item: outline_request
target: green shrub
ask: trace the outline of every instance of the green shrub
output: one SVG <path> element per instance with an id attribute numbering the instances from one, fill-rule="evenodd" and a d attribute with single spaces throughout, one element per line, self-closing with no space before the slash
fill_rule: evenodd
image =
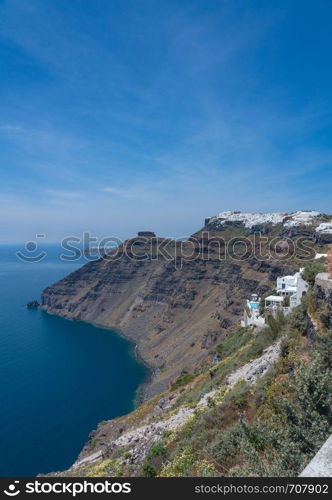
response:
<path id="1" fill-rule="evenodd" d="M 289 307 L 290 305 L 290 296 L 285 296 L 284 299 L 283 306 L 285 307 Z"/>
<path id="2" fill-rule="evenodd" d="M 151 460 L 156 457 L 162 457 L 166 456 L 167 452 L 165 447 L 161 444 L 159 443 L 153 446 L 152 446 L 147 456 L 147 460 Z"/>
<path id="3" fill-rule="evenodd" d="M 196 460 L 196 456 L 194 452 L 190 448 L 186 448 L 176 455 L 170 463 L 165 466 L 162 470 L 160 475 L 164 477 L 189 477 L 193 476 L 193 469 L 195 465 Z"/>
<path id="4" fill-rule="evenodd" d="M 316 311 L 318 306 L 318 303 L 316 295 L 314 292 L 313 288 L 312 290 L 309 291 L 305 297 L 305 303 L 309 314 L 313 315 Z"/>
<path id="5" fill-rule="evenodd" d="M 302 273 L 302 278 L 306 281 L 311 285 L 314 285 L 316 276 L 318 273 L 323 272 L 326 270 L 326 266 L 324 262 L 320 259 L 311 262 L 306 265 L 303 272 Z"/>
<path id="6" fill-rule="evenodd" d="M 252 337 L 252 327 L 240 327 L 230 333 L 229 334 L 222 343 L 218 344 L 216 347 L 217 352 L 224 358 L 230 356 L 236 352 L 249 341 Z"/>
<path id="7" fill-rule="evenodd" d="M 155 469 L 151 464 L 151 463 L 146 461 L 146 462 L 143 463 L 143 465 L 142 469 L 144 477 L 154 477 L 157 475 L 157 471 Z"/>
<path id="8" fill-rule="evenodd" d="M 186 385 L 190 382 L 195 378 L 195 375 L 192 373 L 187 373 L 178 377 L 171 385 L 171 390 L 173 390 L 173 391 L 181 387 Z"/>
<path id="9" fill-rule="evenodd" d="M 245 409 L 248 405 L 248 400 L 251 390 L 249 384 L 243 380 L 240 380 L 232 389 L 232 390 L 225 395 L 224 400 L 224 406 L 228 406 L 236 410 L 236 409 L 241 410 Z"/>
<path id="10" fill-rule="evenodd" d="M 331 382 L 332 344 L 332 333 L 328 332 L 319 336 L 312 354 L 312 360 L 309 364 L 297 360 L 297 368 L 287 383 L 283 383 L 284 390 L 280 390 L 283 385 L 278 384 L 278 379 L 267 377 L 265 381 L 267 385 L 265 390 L 269 391 L 272 380 L 275 387 L 275 400 L 278 404 L 272 406 L 272 399 L 265 399 L 263 380 L 258 387 L 259 400 L 269 407 L 269 411 L 258 417 L 251 424 L 241 421 L 233 425 L 221 433 L 216 435 L 213 444 L 207 447 L 207 452 L 220 464 L 221 470 L 227 469 L 227 475 L 234 476 L 295 476 L 302 470 L 332 431 L 332 386 Z"/>
<path id="11" fill-rule="evenodd" d="M 142 472 L 145 477 L 155 477 L 160 471 L 163 466 L 167 456 L 167 451 L 164 445 L 159 442 L 151 447 L 147 455 L 142 467 Z"/>
<path id="12" fill-rule="evenodd" d="M 332 370 L 332 330 L 329 330 L 328 332 L 322 333 L 318 336 L 317 337 L 317 342 L 316 349 L 318 354 L 321 358 L 322 362 L 323 365 L 327 367 L 327 369 Z"/>

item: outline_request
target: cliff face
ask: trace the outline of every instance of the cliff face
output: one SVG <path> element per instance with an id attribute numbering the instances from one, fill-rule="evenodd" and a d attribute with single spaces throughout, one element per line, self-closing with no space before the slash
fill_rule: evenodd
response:
<path id="1" fill-rule="evenodd" d="M 286 318 L 280 317 L 274 323 L 254 333 L 251 328 L 238 328 L 230 332 L 226 339 L 214 348 L 218 358 L 208 370 L 203 368 L 195 375 L 180 377 L 171 388 L 145 402 L 129 414 L 110 421 L 103 421 L 92 434 L 77 460 L 69 470 L 51 475 L 80 477 L 179 476 L 195 477 L 240 476 L 296 477 L 303 470 L 332 432 L 332 388 L 331 383 L 332 331 L 327 329 L 326 301 L 320 297 L 318 286 L 309 291 L 302 301 Z M 302 475 L 313 475 L 306 469 Z"/>
<path id="2" fill-rule="evenodd" d="M 332 235 L 332 223 L 327 223 L 328 216 L 310 215 L 309 221 L 303 222 L 308 214 L 301 212 L 291 219 L 285 214 L 263 218 L 246 214 L 243 222 L 238 213 L 206 220 L 205 227 L 184 243 L 159 239 L 149 234 L 146 238 L 129 240 L 118 252 L 86 265 L 45 290 L 42 295 L 42 309 L 67 318 L 94 322 L 103 326 L 116 328 L 136 344 L 141 357 L 153 370 L 153 376 L 144 389 L 145 401 L 132 413 L 100 424 L 91 434 L 77 461 L 65 474 L 70 476 L 193 475 L 203 476 L 238 475 L 296 475 L 301 471 L 331 432 L 330 336 L 326 330 L 331 327 L 331 291 L 318 275 L 315 288 L 287 318 L 278 318 L 277 322 L 253 333 L 252 328 L 237 328 L 246 298 L 253 292 L 260 294 L 271 291 L 278 276 L 293 272 L 306 264 L 315 252 L 324 253 Z M 303 452 L 303 422 L 308 422 L 307 408 L 320 415 L 306 431 L 305 439 L 307 452 Z M 259 436 L 263 445 L 261 454 L 245 452 L 251 447 L 251 432 Z M 308 403 L 302 394 L 308 394 L 313 381 L 321 391 L 317 400 Z M 299 418 L 287 420 L 284 404 L 289 408 L 296 404 L 295 413 Z M 269 456 L 271 441 L 279 443 L 280 451 Z M 303 253 L 303 238 L 311 241 L 313 250 L 309 256 L 307 244 Z M 290 257 L 285 239 L 298 247 Z M 264 240 L 256 241 L 256 232 L 264 236 Z M 322 234 L 316 229 L 322 225 L 327 232 Z M 271 366 L 275 366 L 272 378 L 268 373 Z M 292 224 L 296 217 L 301 219 L 300 224 Z M 288 451 L 289 447 L 293 450 L 291 463 Z M 242 423 L 238 422 L 238 415 L 242 414 Z"/>
<path id="3" fill-rule="evenodd" d="M 257 263 L 257 269 L 250 268 L 249 262 L 236 263 L 229 261 L 221 262 L 217 259 L 203 260 L 199 258 L 182 263 L 182 268 L 176 268 L 175 261 L 169 261 L 161 256 L 156 261 L 150 255 L 148 259 L 141 261 L 137 258 L 125 255 L 118 259 L 110 257 L 90 263 L 45 290 L 42 295 L 42 309 L 54 314 L 76 320 L 90 321 L 103 326 L 117 328 L 128 338 L 137 344 L 140 356 L 153 370 L 153 376 L 149 385 L 145 387 L 144 397 L 148 397 L 161 391 L 185 369 L 191 370 L 193 365 L 204 361 L 209 355 L 210 349 L 224 337 L 231 326 L 237 323 L 242 312 L 245 298 L 254 291 L 263 292 L 271 286 L 277 264 L 269 263 L 263 266 Z M 141 252 L 149 251 L 148 245 L 139 247 Z M 170 245 L 174 256 L 175 242 Z"/>
<path id="4" fill-rule="evenodd" d="M 212 246 L 208 258 L 204 252 L 180 263 L 182 257 L 190 255 L 194 246 L 189 242 L 180 245 L 172 241 L 167 241 L 168 258 L 157 246 L 166 240 L 153 239 L 144 242 L 131 240 L 126 243 L 126 251 L 121 255 L 111 255 L 97 261 L 91 262 L 45 290 L 42 295 L 41 308 L 49 312 L 69 319 L 89 321 L 103 326 L 116 328 L 137 345 L 140 356 L 153 370 L 152 381 L 144 388 L 144 398 L 149 397 L 163 391 L 183 370 L 192 371 L 196 366 L 209 362 L 212 347 L 224 338 L 231 327 L 239 323 L 245 299 L 253 292 L 263 293 L 271 287 L 277 275 L 290 269 L 290 264 L 284 265 L 277 261 L 259 261 L 253 258 L 238 260 L 228 258 L 221 260 Z M 198 241 L 201 233 L 197 233 Z"/>

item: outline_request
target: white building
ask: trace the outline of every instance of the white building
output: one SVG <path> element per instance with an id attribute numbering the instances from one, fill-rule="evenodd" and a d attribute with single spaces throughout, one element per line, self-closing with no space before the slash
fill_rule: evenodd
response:
<path id="1" fill-rule="evenodd" d="M 276 316 L 279 311 L 284 313 L 285 316 L 296 306 L 300 305 L 302 298 L 307 292 L 309 285 L 301 276 L 303 269 L 301 269 L 293 275 L 289 275 L 277 278 L 277 295 L 271 295 L 265 298 L 265 311 L 270 314 Z M 244 312 L 244 316 L 240 326 L 263 326 L 265 323 L 265 317 L 260 315 L 260 299 L 256 294 L 252 294 L 251 298 L 247 300 L 246 306 Z M 289 304 L 285 305 L 285 298 L 289 296 Z"/>
<path id="2" fill-rule="evenodd" d="M 314 256 L 315 260 L 317 260 L 321 258 L 327 258 L 328 254 L 327 256 L 327 253 L 316 253 L 315 258 Z"/>
<path id="3" fill-rule="evenodd" d="M 284 298 L 278 295 L 271 295 L 265 298 L 265 308 L 275 308 L 279 309 L 282 308 L 284 302 Z"/>
<path id="4" fill-rule="evenodd" d="M 282 312 L 285 316 L 286 315 L 291 311 L 290 307 L 284 305 L 285 296 L 275 295 L 271 295 L 265 298 L 265 311 L 269 314 L 275 317 L 277 316 L 278 312 Z"/>
<path id="5" fill-rule="evenodd" d="M 245 307 L 243 320 L 241 320 L 241 326 L 245 327 L 250 326 L 263 326 L 265 323 L 265 318 L 260 315 L 260 299 L 257 294 L 252 294 L 250 299 L 248 299 Z"/>
<path id="6" fill-rule="evenodd" d="M 298 276 L 300 275 L 300 272 L 298 272 L 293 275 L 289 275 L 277 278 L 277 291 L 278 295 L 283 296 L 287 296 L 292 294 L 296 292 Z"/>
<path id="7" fill-rule="evenodd" d="M 284 276 L 284 277 L 277 278 L 277 292 L 280 297 L 290 296 L 290 310 L 300 304 L 302 298 L 306 293 L 309 286 L 307 282 L 301 277 L 303 270 L 303 268 L 297 272 L 293 275 Z"/>

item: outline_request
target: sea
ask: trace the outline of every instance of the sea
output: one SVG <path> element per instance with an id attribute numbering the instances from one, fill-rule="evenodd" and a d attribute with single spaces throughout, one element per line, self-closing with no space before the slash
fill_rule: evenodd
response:
<path id="1" fill-rule="evenodd" d="M 133 346 L 114 331 L 95 327 L 91 324 L 63 319 L 37 309 L 27 309 L 26 303 L 39 298 L 43 289 L 86 263 L 85 257 L 78 257 L 73 262 L 60 259 L 62 249 L 56 245 L 45 246 L 42 259 L 35 262 L 24 260 L 26 254 L 30 258 L 30 251 L 17 245 L 0 245 L 0 477 L 32 476 L 66 469 L 74 462 L 92 430 L 101 422 L 127 413 L 133 410 L 138 389 L 147 375 L 146 368 L 135 359 Z"/>

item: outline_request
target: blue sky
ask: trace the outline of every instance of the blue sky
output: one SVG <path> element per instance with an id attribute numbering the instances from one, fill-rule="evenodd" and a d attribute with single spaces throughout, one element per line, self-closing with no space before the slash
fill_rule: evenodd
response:
<path id="1" fill-rule="evenodd" d="M 0 205 L 1 241 L 24 241 L 43 231 L 51 241 L 87 230 L 97 235 L 129 236 L 141 229 L 151 229 L 164 236 L 184 236 L 200 227 L 204 218 L 224 210 L 271 211 L 314 209 L 331 213 L 332 147 L 331 143 L 332 111 L 331 19 L 332 7 L 330 0 L 203 0 L 0 0 L 0 166 L 1 170 Z"/>

